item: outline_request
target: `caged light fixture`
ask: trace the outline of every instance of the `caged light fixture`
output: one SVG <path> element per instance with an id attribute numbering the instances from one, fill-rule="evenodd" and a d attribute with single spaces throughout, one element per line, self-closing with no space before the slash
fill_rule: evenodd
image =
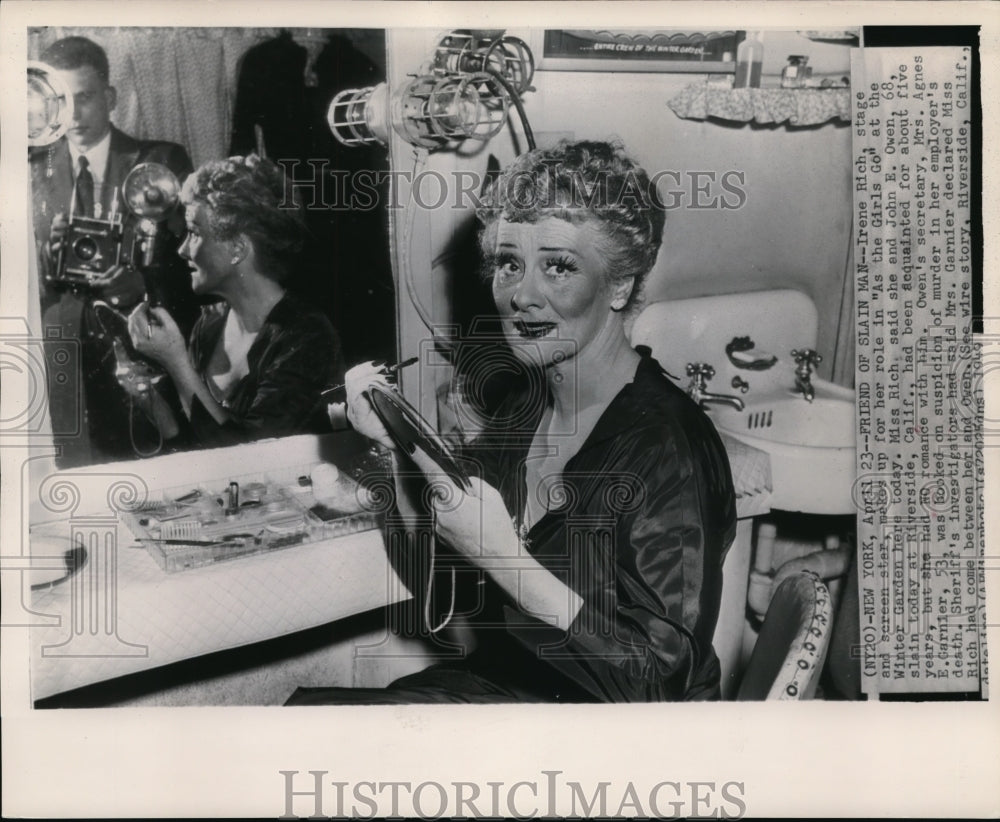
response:
<path id="1" fill-rule="evenodd" d="M 511 101 L 521 110 L 519 95 L 529 89 L 535 63 L 526 44 L 514 37 L 487 37 L 466 32 L 455 32 L 442 39 L 430 64 L 420 74 L 412 76 L 389 100 L 387 83 L 360 89 L 348 89 L 336 94 L 328 109 L 327 120 L 334 137 L 345 146 L 388 145 L 390 128 L 412 145 L 429 150 L 455 148 L 467 140 L 488 141 L 506 125 Z"/>
<path id="2" fill-rule="evenodd" d="M 510 87 L 509 91 L 521 95 L 530 90 L 534 72 L 534 58 L 527 44 L 517 37 L 504 36 L 502 32 L 455 31 L 443 37 L 435 51 L 434 65 L 438 70 L 456 73 L 488 73 L 502 78 Z"/>
<path id="3" fill-rule="evenodd" d="M 333 135 L 342 144 L 349 147 L 373 144 L 387 145 L 389 132 L 387 96 L 387 84 L 383 82 L 375 86 L 358 89 L 345 89 L 335 96 L 327 111 L 327 121 Z"/>
<path id="4" fill-rule="evenodd" d="M 362 89 L 350 89 L 340 92 L 331 103 L 327 115 L 328 123 L 334 136 L 344 145 L 388 144 L 389 121 L 396 132 L 410 144 L 432 150 L 453 146 L 467 139 L 486 141 L 499 132 L 506 122 L 508 109 L 504 90 L 491 75 L 484 73 L 465 75 L 420 74 L 405 84 L 386 106 L 387 88 L 385 83 Z"/>
<path id="5" fill-rule="evenodd" d="M 73 97 L 58 73 L 54 68 L 38 61 L 29 61 L 27 65 L 27 105 L 28 121 L 27 126 L 29 147 L 47 146 L 56 141 L 66 132 L 73 119 Z"/>

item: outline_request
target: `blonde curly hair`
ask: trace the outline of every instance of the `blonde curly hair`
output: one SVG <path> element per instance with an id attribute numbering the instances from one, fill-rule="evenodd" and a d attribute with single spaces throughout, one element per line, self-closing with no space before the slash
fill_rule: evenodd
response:
<path id="1" fill-rule="evenodd" d="M 187 178 L 180 193 L 181 202 L 186 206 L 199 203 L 207 207 L 209 225 L 215 239 L 228 240 L 242 234 L 250 238 L 262 266 L 262 273 L 280 282 L 286 277 L 305 240 L 305 226 L 293 194 L 293 187 L 280 166 L 255 154 L 244 157 L 238 156 L 205 163 Z"/>
<path id="2" fill-rule="evenodd" d="M 606 275 L 612 282 L 634 279 L 628 307 L 633 308 L 640 300 L 642 282 L 654 266 L 662 239 L 666 211 L 646 171 L 626 154 L 621 142 L 564 141 L 552 148 L 533 150 L 520 156 L 498 176 L 486 192 L 477 213 L 482 225 L 479 237 L 486 275 L 492 271 L 497 226 L 501 218 L 509 222 L 535 222 L 552 216 L 577 224 L 590 221 L 603 234 L 607 251 Z"/>

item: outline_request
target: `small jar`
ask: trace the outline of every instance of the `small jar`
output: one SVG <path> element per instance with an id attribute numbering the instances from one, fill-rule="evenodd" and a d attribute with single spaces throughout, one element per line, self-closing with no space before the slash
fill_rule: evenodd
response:
<path id="1" fill-rule="evenodd" d="M 799 88 L 803 86 L 806 78 L 811 72 L 811 68 L 807 67 L 808 60 L 808 56 L 798 55 L 791 55 L 787 58 L 789 63 L 783 68 L 781 78 L 781 84 L 782 88 Z"/>

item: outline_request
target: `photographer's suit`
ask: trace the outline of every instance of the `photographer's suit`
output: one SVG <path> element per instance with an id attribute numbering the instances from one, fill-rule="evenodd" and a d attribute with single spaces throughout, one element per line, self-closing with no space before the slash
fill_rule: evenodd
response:
<path id="1" fill-rule="evenodd" d="M 56 441 L 63 449 L 59 467 L 135 457 L 133 438 L 143 451 L 158 444 L 155 430 L 140 413 L 130 413 L 130 400 L 114 378 L 115 361 L 112 344 L 94 311 L 93 302 L 102 296 L 78 290 L 58 290 L 46 281 L 46 274 L 54 272 L 57 260 L 47 249 L 53 219 L 58 213 L 70 214 L 74 185 L 74 168 L 65 137 L 48 147 L 35 152 L 30 159 L 35 239 L 38 253 L 42 319 L 47 335 L 59 330 L 61 338 L 80 341 L 83 400 L 82 417 L 78 408 L 80 400 L 50 375 L 48 388 L 49 406 Z M 117 187 L 119 212 L 125 219 L 124 249 L 131 249 L 136 220 L 126 208 L 121 190 L 127 174 L 138 164 L 153 162 L 167 166 L 182 182 L 194 168 L 185 149 L 176 143 L 136 140 L 112 126 L 108 160 L 100 193 L 101 219 L 107 219 Z M 158 262 L 156 281 L 164 302 L 186 334 L 195 318 L 198 308 L 190 286 L 190 270 L 176 254 L 184 228 L 182 211 L 178 208 L 167 222 L 165 249 Z M 139 277 L 138 272 L 123 272 L 124 277 Z M 80 428 L 76 436 L 58 436 Z M 126 313 L 130 306 L 123 303 L 117 307 Z"/>

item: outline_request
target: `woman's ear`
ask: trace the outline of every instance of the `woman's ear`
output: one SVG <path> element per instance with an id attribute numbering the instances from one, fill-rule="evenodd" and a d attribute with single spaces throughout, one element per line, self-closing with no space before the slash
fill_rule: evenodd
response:
<path id="1" fill-rule="evenodd" d="M 249 252 L 252 247 L 248 238 L 244 235 L 240 234 L 230 241 L 230 246 L 232 251 L 231 264 L 237 265 L 247 258 Z"/>
<path id="2" fill-rule="evenodd" d="M 615 281 L 612 286 L 612 293 L 611 308 L 615 311 L 621 311 L 627 306 L 634 284 L 634 277 L 629 277 L 623 280 Z"/>

